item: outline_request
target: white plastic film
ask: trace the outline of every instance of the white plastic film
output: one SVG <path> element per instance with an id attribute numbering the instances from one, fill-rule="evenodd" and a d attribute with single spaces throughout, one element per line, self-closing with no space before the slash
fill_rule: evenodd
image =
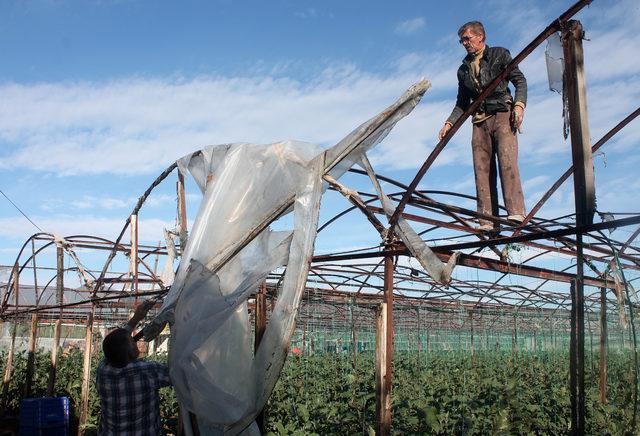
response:
<path id="1" fill-rule="evenodd" d="M 561 40 L 560 33 L 556 32 L 547 38 L 547 46 L 545 51 L 545 55 L 548 77 L 549 89 L 562 94 L 563 90 L 564 60 L 563 48 Z"/>
<path id="2" fill-rule="evenodd" d="M 179 171 L 191 173 L 204 195 L 174 281 L 159 314 L 145 332 L 147 338 L 153 337 L 166 322 L 172 323 L 171 351 L 169 360 L 172 379 L 181 406 L 197 415 L 201 434 L 255 434 L 256 428 L 252 422 L 271 394 L 283 365 L 295 326 L 295 320 L 302 293 L 305 288 L 316 235 L 320 203 L 323 188 L 322 177 L 330 172 L 336 179 L 363 156 L 366 151 L 382 140 L 394 125 L 415 107 L 429 86 L 428 81 L 421 81 L 409 90 L 393 105 L 352 132 L 335 146 L 325 151 L 316 145 L 295 141 L 287 141 L 268 145 L 228 144 L 209 147 L 178 160 Z M 287 265 L 281 291 L 259 347 L 254 357 L 251 345 L 251 329 L 246 302 L 271 271 Z M 294 210 L 294 229 L 289 232 L 272 232 L 269 227 L 272 221 Z"/>
<path id="3" fill-rule="evenodd" d="M 409 250 L 418 260 L 430 277 L 441 284 L 448 285 L 451 279 L 451 274 L 457 260 L 458 254 L 451 255 L 448 264 L 443 264 L 433 251 L 429 248 L 419 235 L 404 218 L 399 217 L 395 231 Z M 363 156 L 360 163 L 368 174 L 377 192 L 384 211 L 388 219 L 390 219 L 395 210 L 391 201 L 383 191 L 376 177 L 367 157 Z"/>

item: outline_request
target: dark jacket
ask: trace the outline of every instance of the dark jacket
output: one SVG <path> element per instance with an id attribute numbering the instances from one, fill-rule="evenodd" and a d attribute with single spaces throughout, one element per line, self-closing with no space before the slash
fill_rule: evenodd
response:
<path id="1" fill-rule="evenodd" d="M 492 47 L 486 46 L 480 62 L 479 85 L 473 80 L 470 63 L 473 59 L 473 55 L 467 55 L 457 72 L 458 82 L 458 89 L 456 105 L 447 121 L 453 124 L 468 108 L 473 100 L 477 98 L 481 92 L 512 60 L 510 53 L 507 49 L 500 47 Z M 503 80 L 497 87 L 485 100 L 477 110 L 481 113 L 494 114 L 498 112 L 510 111 L 513 100 L 506 80 Z M 526 105 L 527 93 L 527 83 L 523 74 L 516 66 L 509 75 L 508 80 L 515 86 L 515 101 Z"/>

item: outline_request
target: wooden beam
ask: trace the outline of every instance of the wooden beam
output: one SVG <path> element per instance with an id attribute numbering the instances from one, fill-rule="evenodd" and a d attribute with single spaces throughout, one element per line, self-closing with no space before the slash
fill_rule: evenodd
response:
<path id="1" fill-rule="evenodd" d="M 592 224 L 595 211 L 595 193 L 594 176 L 587 110 L 586 87 L 584 73 L 584 56 L 582 42 L 584 32 L 580 22 L 572 20 L 568 22 L 562 33 L 565 69 L 564 78 L 567 95 L 574 173 L 574 191 L 577 227 Z M 576 277 L 571 286 L 572 306 L 571 315 L 570 386 L 572 417 L 571 433 L 576 436 L 585 434 L 585 417 L 586 413 L 584 375 L 584 258 L 582 233 L 577 233 L 576 238 Z"/>
<path id="2" fill-rule="evenodd" d="M 37 322 L 38 318 L 36 313 L 33 313 L 31 319 L 31 325 L 27 356 L 26 379 L 23 396 L 27 398 L 31 397 L 31 393 L 35 366 L 35 353 L 37 342 Z M 37 308 L 39 302 L 38 287 L 35 242 L 32 238 L 31 243 L 34 286 L 34 302 Z"/>
<path id="3" fill-rule="evenodd" d="M 58 319 L 55 324 L 53 341 L 51 355 L 51 360 L 49 370 L 49 374 L 47 392 L 49 396 L 54 396 L 58 354 L 60 341 L 62 321 L 62 308 L 60 308 Z M 64 254 L 62 246 L 57 246 L 57 265 L 56 288 L 56 302 L 60 305 L 64 304 L 63 300 L 64 294 Z"/>
<path id="4" fill-rule="evenodd" d="M 384 262 L 384 299 L 380 306 L 377 318 L 376 341 L 376 434 L 379 436 L 387 436 L 391 434 L 391 397 L 393 352 L 394 342 L 393 317 L 393 287 L 394 271 L 393 258 L 387 255 Z"/>
<path id="5" fill-rule="evenodd" d="M 601 404 L 607 404 L 607 342 L 608 338 L 607 321 L 607 311 L 606 288 L 601 288 L 600 329 L 600 334 L 599 367 L 599 399 Z"/>
<path id="6" fill-rule="evenodd" d="M 257 352 L 259 346 L 266 329 L 267 321 L 267 303 L 266 299 L 267 293 L 267 285 L 265 280 L 260 285 L 259 291 L 256 294 L 255 319 L 255 329 L 254 352 Z M 259 428 L 261 434 L 264 434 L 264 410 L 261 410 L 257 416 L 255 421 Z"/>
<path id="7" fill-rule="evenodd" d="M 85 345 L 83 365 L 82 381 L 80 409 L 79 435 L 84 436 L 89 415 L 88 407 L 89 399 L 91 368 L 92 349 L 93 337 L 93 324 L 95 312 L 95 306 L 92 306 L 92 310 L 87 317 L 85 341 Z"/>
<path id="8" fill-rule="evenodd" d="M 588 118 L 587 107 L 586 85 L 584 71 L 584 56 L 582 42 L 584 32 L 580 22 L 571 20 L 563 31 L 562 39 L 563 43 L 565 68 L 564 77 L 566 88 L 569 111 L 569 117 L 574 173 L 574 191 L 577 215 L 575 223 L 579 226 L 592 224 L 594 213 L 596 208 L 594 174 Z"/>
<path id="9" fill-rule="evenodd" d="M 53 342 L 51 353 L 51 360 L 49 369 L 49 373 L 47 391 L 47 395 L 51 397 L 55 395 L 55 387 L 57 364 L 62 323 L 62 319 L 60 318 L 55 322 Z"/>
<path id="10" fill-rule="evenodd" d="M 13 322 L 11 340 L 4 371 L 2 391 L 2 400 L 1 409 L 4 415 L 6 411 L 8 400 L 9 386 L 12 373 L 15 348 L 16 335 L 17 333 L 18 320 L 14 317 Z M 15 304 L 17 308 L 19 301 L 19 265 L 16 260 L 13 271 L 13 277 Z"/>
<path id="11" fill-rule="evenodd" d="M 475 351 L 474 346 L 475 346 L 474 341 L 474 331 L 473 312 L 469 310 L 468 315 L 468 319 L 470 327 L 470 348 L 471 356 L 474 356 Z"/>
<path id="12" fill-rule="evenodd" d="M 37 325 L 38 317 L 36 313 L 33 313 L 31 317 L 31 324 L 29 340 L 28 347 L 27 362 L 26 373 L 26 379 L 24 389 L 24 397 L 27 398 L 31 397 L 31 395 L 33 380 L 35 364 L 35 355 L 37 336 Z"/>
<path id="13" fill-rule="evenodd" d="M 131 278 L 131 282 L 132 290 L 136 296 L 135 300 L 135 304 L 139 303 L 138 302 L 138 262 L 138 214 L 132 214 L 130 219 L 131 241 L 130 264 Z"/>

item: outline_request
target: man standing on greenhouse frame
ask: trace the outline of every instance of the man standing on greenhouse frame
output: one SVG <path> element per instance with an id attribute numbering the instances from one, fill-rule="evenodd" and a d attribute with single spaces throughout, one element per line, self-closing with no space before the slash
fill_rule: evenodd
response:
<path id="1" fill-rule="evenodd" d="M 131 319 L 123 327 L 115 329 L 106 336 L 103 343 L 104 360 L 98 365 L 96 382 L 101 404 L 101 416 L 99 430 L 99 435 L 104 436 L 127 435 L 163 435 L 161 427 L 158 389 L 171 385 L 168 367 L 162 363 L 138 359 L 139 351 L 135 341 L 131 334 L 137 325 L 154 305 L 153 301 L 148 300 L 137 307 Z"/>
<path id="2" fill-rule="evenodd" d="M 524 219 L 525 211 L 524 198 L 518 166 L 518 146 L 517 135 L 523 120 L 527 96 L 527 84 L 523 73 L 516 67 L 510 73 L 507 80 L 502 81 L 493 92 L 480 105 L 472 117 L 472 147 L 477 199 L 477 210 L 479 214 L 498 217 L 496 156 L 498 160 L 498 166 L 505 205 L 508 213 L 507 219 L 520 224 Z M 512 60 L 509 50 L 501 47 L 490 47 L 486 45 L 484 26 L 478 21 L 472 21 L 463 25 L 458 31 L 459 41 L 465 49 L 467 54 L 457 72 L 458 82 L 458 93 L 455 107 L 439 133 L 439 140 L 443 138 L 458 119 L 469 107 L 487 85 L 493 81 Z M 494 232 L 497 227 L 495 223 L 480 216 L 478 231 Z M 515 100 L 511 95 L 507 82 L 513 83 L 515 90 Z"/>

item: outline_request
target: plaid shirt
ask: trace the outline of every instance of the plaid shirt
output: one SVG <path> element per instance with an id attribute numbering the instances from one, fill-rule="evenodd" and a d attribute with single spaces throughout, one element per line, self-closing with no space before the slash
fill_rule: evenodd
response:
<path id="1" fill-rule="evenodd" d="M 101 418 L 99 434 L 103 436 L 138 436 L 151 435 L 156 436 L 161 434 L 158 388 L 171 385 L 168 367 L 158 362 L 141 360 L 137 360 L 122 368 L 117 368 L 110 365 L 103 360 L 97 370 L 96 383 L 101 402 Z"/>

